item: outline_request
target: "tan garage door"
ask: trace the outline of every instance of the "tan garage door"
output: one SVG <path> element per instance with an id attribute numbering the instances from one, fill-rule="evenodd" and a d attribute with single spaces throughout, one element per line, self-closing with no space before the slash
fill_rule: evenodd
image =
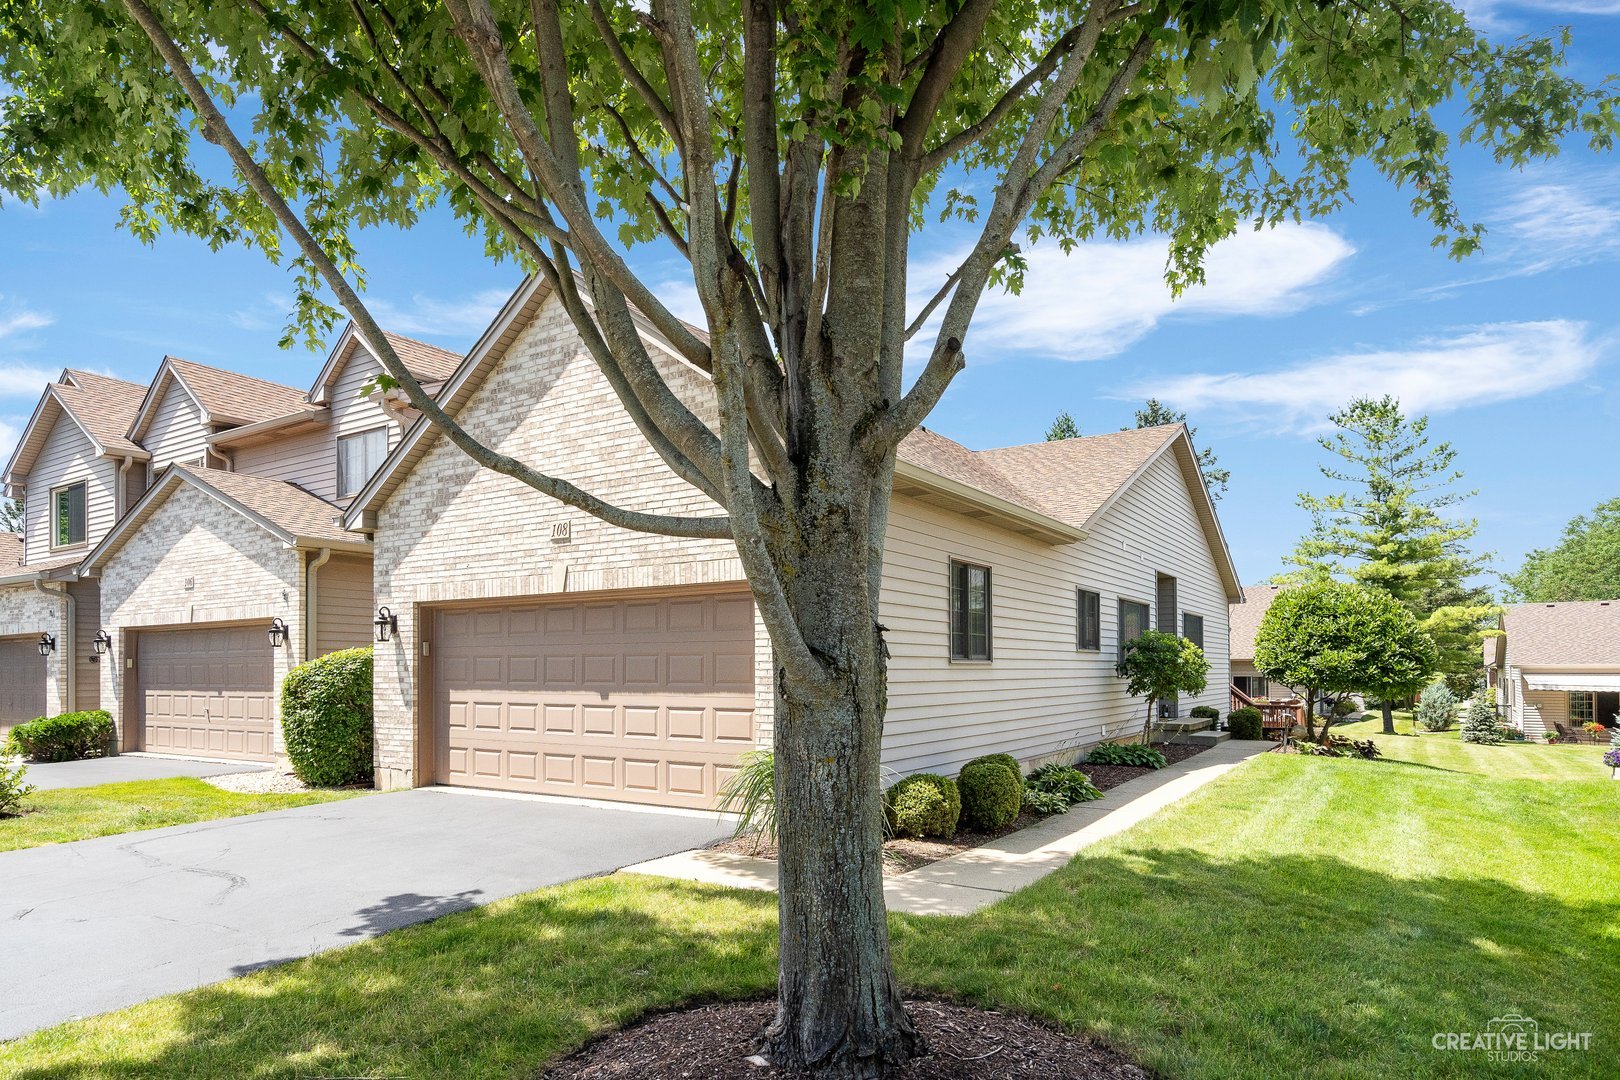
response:
<path id="1" fill-rule="evenodd" d="M 0 639 L 0 735 L 14 726 L 41 717 L 45 710 L 45 662 L 38 652 L 38 636 Z"/>
<path id="2" fill-rule="evenodd" d="M 274 756 L 274 682 L 271 647 L 262 624 L 247 626 L 211 626 L 183 630 L 140 633 L 137 643 L 138 690 L 142 709 L 142 749 L 155 752 L 270 761 Z"/>
<path id="3" fill-rule="evenodd" d="M 434 769 L 436 782 L 525 792 L 592 797 L 666 805 L 710 807 L 741 753 L 754 746 L 754 623 L 751 597 L 735 593 L 609 601 L 533 602 L 438 610 L 432 617 Z"/>

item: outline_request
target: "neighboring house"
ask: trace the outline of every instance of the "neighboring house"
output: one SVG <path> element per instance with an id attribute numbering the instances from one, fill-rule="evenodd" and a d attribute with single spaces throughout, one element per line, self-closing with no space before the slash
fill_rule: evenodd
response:
<path id="1" fill-rule="evenodd" d="M 1537 739 L 1557 730 L 1573 731 L 1593 720 L 1612 728 L 1620 724 L 1620 604 L 1619 600 L 1512 605 L 1505 609 L 1498 624 L 1503 633 L 1485 638 L 1483 645 L 1487 684 L 1509 722 L 1528 738 Z"/>
<path id="2" fill-rule="evenodd" d="M 376 649 L 375 705 L 379 787 L 440 784 L 708 807 L 743 751 L 769 744 L 773 700 L 771 651 L 732 544 L 639 534 L 618 529 L 477 465 L 420 418 L 346 513 L 345 524 L 373 535 L 376 599 L 398 618 L 397 631 Z M 880 610 L 891 655 L 883 761 L 896 771 L 954 770 L 973 755 L 1006 750 L 1027 763 L 1140 729 L 1145 703 L 1127 696 L 1113 669 L 1122 641 L 1151 626 L 1184 633 L 1205 645 L 1211 666 L 1207 693 L 1174 706 L 1224 705 L 1228 695 L 1227 607 L 1242 590 L 1184 426 L 1177 425 L 976 453 L 929 431 L 918 431 L 901 446 L 888 528 Z M 670 514 L 711 514 L 715 505 L 667 470 L 626 415 L 542 281 L 520 287 L 438 396 L 474 437 L 623 506 Z M 655 361 L 678 395 L 713 424 L 709 379 L 644 328 Z"/>
<path id="3" fill-rule="evenodd" d="M 1256 701 L 1269 700 L 1275 689 L 1280 696 L 1289 697 L 1293 693 L 1280 683 L 1275 687 L 1254 665 L 1255 640 L 1262 620 L 1281 587 L 1276 585 L 1251 585 L 1244 587 L 1242 601 L 1232 605 L 1229 611 L 1230 629 L 1230 663 L 1232 687 L 1245 696 Z"/>
<path id="4" fill-rule="evenodd" d="M 77 577 L 75 567 L 140 494 L 149 453 L 127 436 L 146 389 L 141 385 L 69 368 L 47 385 L 3 474 L 5 495 L 23 502 L 25 529 L 20 537 L 9 534 L 0 542 L 0 730 L 42 715 L 96 707 L 99 700 L 99 660 L 92 643 L 100 622 L 98 587 Z"/>
<path id="5" fill-rule="evenodd" d="M 119 383 L 122 414 L 101 413 L 120 434 L 112 480 L 90 485 L 84 540 L 52 571 L 76 600 L 80 632 L 74 657 L 86 667 L 74 685 L 79 708 L 102 706 L 114 715 L 119 748 L 266 759 L 281 751 L 275 708 L 281 679 L 293 665 L 316 655 L 369 641 L 372 620 L 370 544 L 337 525 L 343 507 L 382 462 L 414 414 L 385 392 L 360 393 L 380 367 L 353 328 L 344 332 L 309 392 L 168 356 L 148 386 Z M 62 426 L 57 413 L 73 407 L 82 373 L 70 372 L 74 386 L 50 387 L 7 475 L 8 486 L 27 491 L 32 542 L 35 495 L 55 497 L 64 482 L 45 425 Z M 0 696 L 18 720 L 62 710 L 61 695 L 35 693 L 32 670 L 14 678 L 7 663 Z M 422 381 L 435 387 L 454 369 L 460 357 L 410 339 L 390 336 L 394 346 Z M 0 647 L 24 656 L 14 641 L 34 646 L 38 671 L 37 637 L 12 635 L 16 622 L 0 622 Z M 0 592 L 0 620 L 29 597 Z M 111 640 L 105 658 L 91 645 L 98 629 Z M 286 632 L 275 649 L 267 633 L 274 618 Z"/>

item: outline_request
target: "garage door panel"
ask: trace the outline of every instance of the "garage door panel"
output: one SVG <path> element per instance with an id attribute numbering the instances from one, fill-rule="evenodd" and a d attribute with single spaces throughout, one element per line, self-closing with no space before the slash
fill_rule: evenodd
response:
<path id="1" fill-rule="evenodd" d="M 438 611 L 434 624 L 433 723 L 437 780 L 442 783 L 690 806 L 710 806 L 741 753 L 754 745 L 754 625 L 751 600 L 743 593 L 647 600 L 527 603 Z M 544 673 L 544 685 L 532 686 L 521 676 L 530 669 Z M 491 683 L 485 671 L 499 669 L 505 682 Z"/>
<path id="2" fill-rule="evenodd" d="M 273 659 L 260 626 L 212 626 L 170 631 L 142 631 L 137 638 L 137 680 L 141 711 L 141 747 L 148 751 L 270 761 L 274 755 Z"/>

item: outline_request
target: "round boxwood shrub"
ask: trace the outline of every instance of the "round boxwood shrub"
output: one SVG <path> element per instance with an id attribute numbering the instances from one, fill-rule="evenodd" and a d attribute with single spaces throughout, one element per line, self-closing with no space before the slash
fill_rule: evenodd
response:
<path id="1" fill-rule="evenodd" d="M 1214 720 L 1219 719 L 1219 710 L 1212 706 L 1202 705 L 1193 707 L 1189 712 L 1190 717 L 1196 719 L 1210 719 Z"/>
<path id="2" fill-rule="evenodd" d="M 1010 769 L 1001 760 L 981 760 L 971 761 L 961 769 L 957 782 L 961 797 L 963 822 L 970 828 L 980 831 L 995 831 L 1011 823 L 1018 815 L 1023 796 L 1023 783 L 1018 772 Z"/>
<path id="3" fill-rule="evenodd" d="M 1248 740 L 1258 740 L 1263 738 L 1262 716 L 1257 708 L 1246 706 L 1229 712 L 1227 720 L 1228 731 L 1233 739 Z"/>
<path id="4" fill-rule="evenodd" d="M 284 678 L 281 697 L 281 719 L 287 752 L 297 777 L 313 787 L 371 783 L 373 776 L 373 731 L 372 650 L 369 646 L 331 653 L 297 666 Z"/>
<path id="5" fill-rule="evenodd" d="M 933 836 L 948 839 L 955 836 L 962 806 L 957 784 L 945 776 L 923 773 L 905 777 L 888 789 L 886 799 L 890 828 L 895 836 Z"/>
<path id="6" fill-rule="evenodd" d="M 104 756 L 111 751 L 114 732 L 110 714 L 102 710 L 66 713 L 47 718 L 40 718 L 14 727 L 9 736 L 9 747 L 16 753 L 40 763 L 59 762 Z"/>
<path id="7" fill-rule="evenodd" d="M 1005 753 L 996 753 L 982 756 L 971 760 L 964 766 L 990 762 L 999 764 L 1010 770 L 1013 774 L 1021 779 L 1023 775 L 1021 764 L 1012 755 Z"/>

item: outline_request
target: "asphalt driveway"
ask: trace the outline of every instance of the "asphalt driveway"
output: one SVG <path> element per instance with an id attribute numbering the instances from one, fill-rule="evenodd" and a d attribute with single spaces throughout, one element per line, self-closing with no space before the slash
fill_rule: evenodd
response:
<path id="1" fill-rule="evenodd" d="M 205 777 L 267 770 L 272 766 L 251 762 L 224 763 L 189 759 L 144 756 L 135 754 L 122 754 L 110 757 L 51 763 L 30 763 L 25 780 L 39 790 L 48 790 L 92 786 L 104 784 L 179 777 Z"/>
<path id="2" fill-rule="evenodd" d="M 3 928 L 6 994 L 0 996 L 0 1041 L 71 1018 L 96 1014 L 360 940 L 396 928 L 566 880 L 610 872 L 622 866 L 707 843 L 729 831 L 713 814 L 696 815 L 492 797 L 428 789 L 369 796 L 325 804 L 0 854 L 0 923 Z"/>

